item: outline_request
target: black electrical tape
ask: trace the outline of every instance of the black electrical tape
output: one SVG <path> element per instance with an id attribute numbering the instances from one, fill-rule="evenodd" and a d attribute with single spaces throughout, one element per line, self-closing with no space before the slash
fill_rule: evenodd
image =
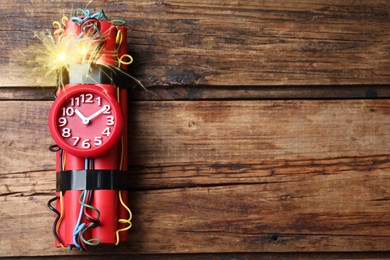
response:
<path id="1" fill-rule="evenodd" d="M 126 171 L 110 170 L 68 170 L 64 171 L 57 172 L 56 177 L 56 191 L 77 190 L 128 190 L 128 175 Z"/>
<path id="2" fill-rule="evenodd" d="M 116 67 L 112 67 L 96 64 L 73 64 L 66 68 L 63 68 L 61 72 L 62 76 L 62 84 L 108 84 L 116 86 L 116 87 L 125 88 L 129 85 L 129 80 L 125 72 Z"/>

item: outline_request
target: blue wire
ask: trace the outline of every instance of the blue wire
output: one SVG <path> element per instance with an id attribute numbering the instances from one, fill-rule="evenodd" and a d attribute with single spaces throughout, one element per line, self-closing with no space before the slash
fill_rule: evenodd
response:
<path id="1" fill-rule="evenodd" d="M 89 9 L 85 9 L 87 10 L 84 10 L 84 18 L 76 17 L 71 17 L 71 20 L 74 22 L 81 24 L 88 20 L 88 19 L 92 19 L 91 18 L 99 20 L 103 18 L 104 16 L 103 12 L 98 12 L 91 15 Z"/>
<path id="2" fill-rule="evenodd" d="M 79 232 L 85 227 L 85 223 L 82 223 L 80 224 L 84 209 L 84 205 L 82 204 L 81 204 L 79 215 L 76 225 L 73 232 L 73 241 L 74 245 L 78 248 L 81 248 L 80 244 L 77 243 L 77 239 L 76 238 Z M 83 203 L 85 203 L 86 199 L 87 192 L 85 191 L 83 191 Z"/>
<path id="3" fill-rule="evenodd" d="M 85 169 L 88 170 L 89 170 L 89 159 L 86 158 L 85 161 Z"/>
<path id="4" fill-rule="evenodd" d="M 78 243 L 76 238 L 80 231 L 85 227 L 85 223 L 82 223 L 80 224 L 84 210 L 84 206 L 86 202 L 87 193 L 85 189 L 83 192 L 83 197 L 82 202 L 80 208 L 79 216 L 75 227 L 73 233 L 73 241 L 74 245 L 78 248 L 81 248 L 80 244 Z M 85 169 L 89 170 L 89 159 L 86 158 L 85 161 Z"/>

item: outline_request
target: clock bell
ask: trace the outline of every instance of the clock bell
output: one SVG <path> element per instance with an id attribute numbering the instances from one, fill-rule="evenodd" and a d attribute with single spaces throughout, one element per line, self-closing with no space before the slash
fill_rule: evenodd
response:
<path id="1" fill-rule="evenodd" d="M 127 181 L 127 127 L 127 92 L 123 79 L 126 75 L 125 70 L 132 61 L 131 56 L 126 53 L 126 29 L 122 20 L 109 20 L 103 11 L 93 14 L 88 10 L 76 9 L 70 19 L 64 17 L 61 22 L 54 22 L 56 44 L 63 47 L 57 57 L 64 65 L 58 77 L 58 87 L 55 100 L 50 110 L 48 120 L 50 132 L 56 144 L 49 148 L 56 153 L 56 196 L 48 202 L 49 208 L 57 214 L 53 224 L 53 231 L 56 241 L 56 246 L 69 249 L 76 248 L 83 250 L 103 244 L 118 244 L 127 240 L 128 234 L 127 230 L 131 227 L 132 214 L 128 206 Z"/>

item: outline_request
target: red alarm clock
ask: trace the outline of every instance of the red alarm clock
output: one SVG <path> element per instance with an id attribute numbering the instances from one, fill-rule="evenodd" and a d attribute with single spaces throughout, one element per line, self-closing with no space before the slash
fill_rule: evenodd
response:
<path id="1" fill-rule="evenodd" d="M 101 156 L 120 140 L 122 129 L 122 115 L 120 107 L 114 97 L 105 90 L 100 85 L 76 85 L 62 90 L 54 102 L 49 113 L 49 128 L 54 140 L 60 148 L 76 156 L 86 158 L 95 158 Z"/>

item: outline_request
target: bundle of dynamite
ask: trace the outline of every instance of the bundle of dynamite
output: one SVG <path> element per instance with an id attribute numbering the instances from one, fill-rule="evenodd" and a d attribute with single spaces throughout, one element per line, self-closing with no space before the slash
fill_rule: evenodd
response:
<path id="1" fill-rule="evenodd" d="M 52 35 L 37 35 L 41 40 L 47 56 L 43 58 L 48 71 L 57 73 L 57 85 L 56 98 L 49 112 L 49 126 L 51 134 L 56 144 L 51 146 L 50 150 L 56 153 L 56 196 L 48 202 L 49 208 L 57 214 L 53 226 L 53 231 L 56 241 L 56 246 L 71 249 L 75 247 L 83 250 L 103 244 L 117 244 L 127 240 L 128 231 L 131 227 L 132 214 L 128 206 L 127 183 L 127 170 L 128 166 L 127 155 L 127 98 L 126 81 L 122 79 L 129 76 L 126 72 L 127 66 L 134 60 L 127 53 L 127 33 L 123 20 L 109 20 L 103 11 L 91 14 L 89 10 L 76 9 L 70 19 L 63 17 L 61 22 L 52 22 L 55 30 Z"/>

